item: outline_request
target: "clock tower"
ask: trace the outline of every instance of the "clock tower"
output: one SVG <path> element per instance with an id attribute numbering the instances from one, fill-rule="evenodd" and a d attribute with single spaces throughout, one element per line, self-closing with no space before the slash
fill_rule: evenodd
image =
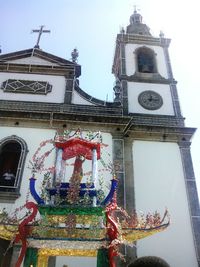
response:
<path id="1" fill-rule="evenodd" d="M 158 38 L 156 38 L 151 35 L 149 27 L 145 24 L 142 23 L 142 16 L 135 11 L 130 18 L 130 23 L 127 27 L 126 34 L 123 29 L 117 38 L 117 43 L 113 67 L 113 72 L 117 78 L 124 81 L 124 85 L 126 84 L 126 95 L 123 95 L 123 104 L 128 114 L 136 114 L 172 116 L 176 119 L 176 124 L 183 125 L 183 119 L 181 115 L 176 88 L 176 82 L 173 77 L 168 52 L 168 48 L 170 43 L 170 39 L 165 38 L 162 32 Z"/>
<path id="2" fill-rule="evenodd" d="M 148 238 L 138 242 L 136 247 L 137 257 L 150 256 L 157 256 L 166 260 L 170 266 L 191 266 L 195 267 L 200 266 L 200 238 L 199 234 L 200 224 L 200 209 L 190 151 L 191 138 L 195 132 L 194 128 L 185 127 L 184 119 L 181 113 L 176 84 L 172 71 L 168 50 L 171 41 L 161 32 L 159 37 L 152 36 L 149 27 L 143 23 L 141 15 L 135 10 L 130 19 L 130 24 L 117 35 L 114 60 L 112 69 L 117 81 L 113 91 L 117 92 L 115 101 L 121 101 L 124 116 L 129 116 L 129 121 L 123 131 L 125 178 L 124 190 L 125 194 L 125 206 L 129 210 L 134 208 L 138 211 L 162 210 L 166 206 L 171 214 L 171 224 L 170 229 L 161 235 Z"/>

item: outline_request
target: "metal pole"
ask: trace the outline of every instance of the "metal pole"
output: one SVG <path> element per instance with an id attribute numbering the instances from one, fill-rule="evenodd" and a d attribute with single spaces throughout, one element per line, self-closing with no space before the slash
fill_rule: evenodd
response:
<path id="1" fill-rule="evenodd" d="M 95 189 L 96 187 L 95 184 L 96 186 L 97 174 L 97 152 L 95 148 L 92 150 L 92 182 L 94 183 Z M 93 199 L 93 206 L 96 206 L 96 201 L 97 203 L 96 195 Z"/>

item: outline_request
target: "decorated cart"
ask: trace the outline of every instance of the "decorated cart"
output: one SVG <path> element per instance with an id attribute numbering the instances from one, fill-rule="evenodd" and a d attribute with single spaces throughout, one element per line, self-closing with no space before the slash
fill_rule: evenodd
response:
<path id="1" fill-rule="evenodd" d="M 75 132 L 65 131 L 61 134 L 56 134 L 54 140 L 48 140 L 41 143 L 39 148 L 35 153 L 31 162 L 32 176 L 30 179 L 30 191 L 34 201 L 27 201 L 23 207 L 28 211 L 23 218 L 19 219 L 11 217 L 4 211 L 2 211 L 0 221 L 0 237 L 11 241 L 10 247 L 16 244 L 21 244 L 21 250 L 17 261 L 15 267 L 20 267 L 23 261 L 23 266 L 30 267 L 44 267 L 48 266 L 48 258 L 51 256 L 78 256 L 97 257 L 97 267 L 115 267 L 115 257 L 124 257 L 119 253 L 120 244 L 132 245 L 135 241 L 158 232 L 162 231 L 168 227 L 169 223 L 169 218 L 167 210 L 162 217 L 156 212 L 153 214 L 142 214 L 138 215 L 136 212 L 130 215 L 124 210 L 117 205 L 117 178 L 115 175 L 111 164 L 102 163 L 105 168 L 112 172 L 112 178 L 110 182 L 109 189 L 105 194 L 98 176 L 98 162 L 103 160 L 101 150 L 107 146 L 102 141 L 102 137 L 100 133 L 88 133 L 84 135 L 80 130 Z M 56 158 L 54 166 L 45 168 L 45 159 L 55 150 L 56 152 Z M 41 192 L 37 193 L 37 175 L 42 172 L 44 175 Z M 91 170 L 86 175 L 83 170 L 83 165 L 86 161 L 91 162 Z M 44 153 L 41 153 L 42 148 L 44 149 L 47 144 L 53 147 Z M 68 167 L 70 164 L 72 171 L 69 176 Z M 70 178 L 66 180 L 66 171 Z M 89 177 L 83 182 L 85 176 Z"/>

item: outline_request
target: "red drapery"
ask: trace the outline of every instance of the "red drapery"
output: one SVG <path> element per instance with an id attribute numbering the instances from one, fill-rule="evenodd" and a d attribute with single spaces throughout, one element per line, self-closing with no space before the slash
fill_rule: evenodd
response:
<path id="1" fill-rule="evenodd" d="M 92 153 L 93 149 L 96 149 L 97 153 L 97 159 L 100 159 L 100 143 L 93 142 L 82 139 L 77 138 L 73 138 L 64 142 L 56 142 L 55 144 L 57 148 L 62 148 L 63 150 L 63 152 L 62 156 L 63 160 L 66 160 L 78 156 L 76 155 L 81 155 L 85 157 L 86 159 L 91 160 L 92 160 Z"/>

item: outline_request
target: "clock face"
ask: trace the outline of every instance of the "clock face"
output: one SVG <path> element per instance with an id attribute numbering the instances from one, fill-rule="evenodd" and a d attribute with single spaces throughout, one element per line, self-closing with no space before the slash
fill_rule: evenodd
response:
<path id="1" fill-rule="evenodd" d="M 143 108 L 150 110 L 156 110 L 160 108 L 163 104 L 163 100 L 161 96 L 157 92 L 148 90 L 149 91 L 145 91 L 139 94 L 138 99 L 138 101 Z"/>

